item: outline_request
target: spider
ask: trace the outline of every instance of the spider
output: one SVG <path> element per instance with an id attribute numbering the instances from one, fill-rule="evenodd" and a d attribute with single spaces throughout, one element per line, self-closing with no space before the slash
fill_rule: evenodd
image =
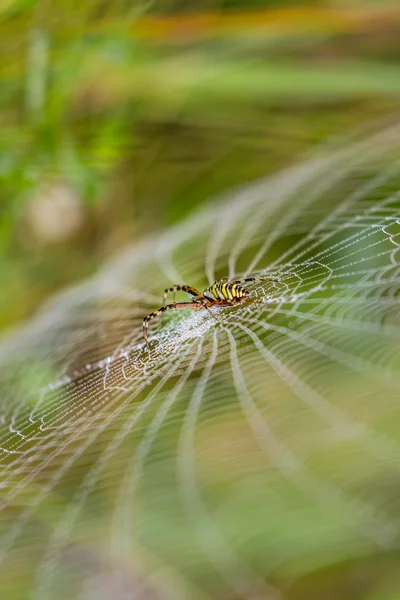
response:
<path id="1" fill-rule="evenodd" d="M 278 280 L 272 279 L 248 278 L 232 281 L 226 278 L 217 281 L 209 287 L 202 293 L 193 287 L 186 285 L 176 285 L 165 290 L 163 296 L 163 306 L 156 311 L 151 313 L 143 319 L 143 336 L 148 347 L 148 330 L 149 322 L 161 314 L 169 310 L 175 310 L 187 308 L 194 310 L 206 309 L 214 318 L 216 318 L 210 309 L 211 306 L 228 307 L 242 305 L 250 298 L 250 292 L 240 285 L 247 282 L 262 281 L 276 282 Z M 183 291 L 193 296 L 193 300 L 189 302 L 176 302 L 176 292 Z M 174 299 L 173 303 L 169 305 L 165 305 L 166 298 L 169 293 L 174 293 Z"/>

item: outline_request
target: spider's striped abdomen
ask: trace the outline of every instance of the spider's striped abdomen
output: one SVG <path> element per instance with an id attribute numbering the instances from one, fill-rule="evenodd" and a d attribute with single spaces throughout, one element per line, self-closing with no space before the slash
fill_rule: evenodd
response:
<path id="1" fill-rule="evenodd" d="M 238 283 L 226 281 L 216 281 L 213 285 L 206 289 L 204 293 L 204 297 L 210 300 L 233 301 L 241 299 L 248 296 L 249 292 L 238 284 Z"/>

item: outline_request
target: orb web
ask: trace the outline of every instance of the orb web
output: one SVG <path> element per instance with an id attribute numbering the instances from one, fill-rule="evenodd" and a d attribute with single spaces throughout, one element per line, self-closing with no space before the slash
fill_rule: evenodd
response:
<path id="1" fill-rule="evenodd" d="M 398 550 L 399 541 L 399 362 L 400 210 L 399 125 L 344 143 L 264 180 L 250 184 L 210 204 L 180 224 L 121 253 L 90 280 L 63 293 L 44 306 L 36 318 L 8 336 L 0 347 L 0 450 L 1 462 L 0 571 L 6 586 L 30 598 L 281 598 L 286 596 L 280 582 L 346 559 Z M 249 304 L 232 308 L 213 308 L 215 320 L 205 311 L 180 311 L 151 322 L 149 350 L 144 343 L 141 327 L 143 317 L 160 305 L 163 288 L 185 283 L 201 289 L 225 276 L 276 279 L 248 284 L 252 294 Z"/>

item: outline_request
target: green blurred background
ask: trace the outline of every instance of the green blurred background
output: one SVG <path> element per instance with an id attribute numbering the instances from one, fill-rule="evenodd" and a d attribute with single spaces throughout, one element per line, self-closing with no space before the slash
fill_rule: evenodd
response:
<path id="1" fill-rule="evenodd" d="M 30 316 L 53 290 L 91 274 L 104 259 L 128 243 L 178 220 L 223 189 L 272 172 L 294 161 L 326 139 L 335 137 L 397 110 L 400 90 L 399 44 L 398 29 L 400 18 L 397 2 L 371 1 L 301 3 L 269 1 L 216 0 L 183 2 L 175 0 L 143 1 L 60 0 L 56 1 L 4 0 L 0 6 L 1 83 L 0 230 L 1 281 L 0 328 L 5 328 Z"/>
<path id="2" fill-rule="evenodd" d="M 336 142 L 351 132 L 391 118 L 398 110 L 400 93 L 399 36 L 400 14 L 397 1 L 312 2 L 220 0 L 182 2 L 176 0 L 146 1 L 56 0 L 52 1 L 4 0 L 0 6 L 1 83 L 0 174 L 0 329 L 5 329 L 28 318 L 54 291 L 91 274 L 109 257 L 128 244 L 178 221 L 217 194 L 301 160 L 328 140 Z M 291 598 L 312 597 L 331 598 L 325 588 L 351 599 L 357 578 L 368 588 L 368 576 L 390 581 L 388 574 L 397 571 L 393 556 L 381 562 L 374 556 L 355 566 L 344 562 L 306 577 L 292 591 Z M 170 517 L 176 508 L 173 497 L 169 509 L 162 505 L 161 524 L 166 528 L 167 554 L 177 525 Z M 154 497 L 156 510 L 160 484 L 158 472 L 154 477 L 157 487 L 144 498 Z M 153 513 L 150 505 L 148 528 L 153 531 Z M 101 519 L 93 519 L 96 534 Z M 204 446 L 211 442 L 208 428 Z M 171 440 L 177 432 L 171 427 Z M 346 591 L 340 587 L 346 579 Z"/>

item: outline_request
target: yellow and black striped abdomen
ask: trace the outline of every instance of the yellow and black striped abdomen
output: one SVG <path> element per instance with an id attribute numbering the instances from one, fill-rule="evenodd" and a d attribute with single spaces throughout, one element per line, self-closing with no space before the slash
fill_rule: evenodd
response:
<path id="1" fill-rule="evenodd" d="M 237 283 L 226 281 L 216 281 L 213 285 L 206 289 L 204 293 L 204 297 L 210 300 L 230 301 L 234 301 L 248 296 L 249 292 L 242 287 Z"/>

